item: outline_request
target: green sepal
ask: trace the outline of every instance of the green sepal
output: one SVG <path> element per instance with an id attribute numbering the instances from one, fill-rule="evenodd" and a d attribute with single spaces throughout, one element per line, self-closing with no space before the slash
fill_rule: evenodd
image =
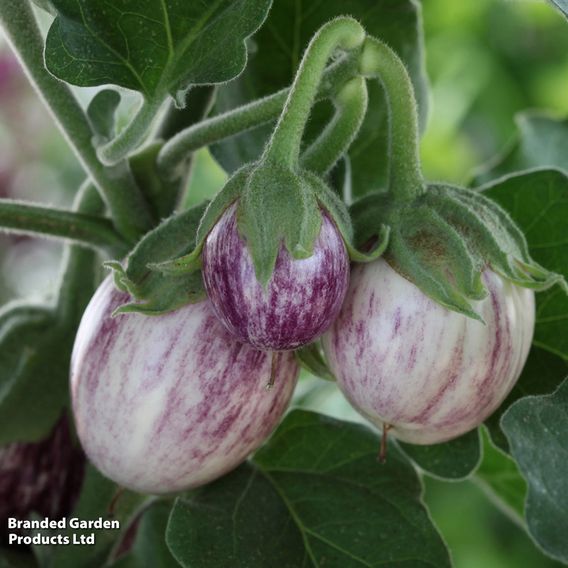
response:
<path id="1" fill-rule="evenodd" d="M 315 376 L 328 381 L 336 381 L 335 377 L 329 368 L 325 359 L 319 342 L 314 342 L 293 352 L 296 358 L 296 359 L 302 367 Z"/>
<path id="2" fill-rule="evenodd" d="M 239 231 L 244 238 L 251 255 L 257 279 L 263 286 L 267 285 L 272 275 L 279 251 L 283 243 L 289 254 L 295 259 L 303 259 L 312 256 L 315 241 L 320 232 L 322 219 L 317 200 L 310 183 L 304 176 L 276 163 L 267 162 L 252 171 L 237 207 L 237 220 Z"/>
<path id="3" fill-rule="evenodd" d="M 130 294 L 133 301 L 118 308 L 115 313 L 139 312 L 149 315 L 159 315 L 176 309 L 186 304 L 201 301 L 205 296 L 200 270 L 195 270 L 181 274 L 172 274 L 153 270 L 148 266 L 150 262 L 156 263 L 168 258 L 176 257 L 185 253 L 195 247 L 195 238 L 199 221 L 206 209 L 205 203 L 164 220 L 158 227 L 145 235 L 129 255 L 126 268 L 119 261 L 106 262 L 105 266 L 113 271 L 114 281 L 117 288 Z"/>
<path id="4" fill-rule="evenodd" d="M 480 193 L 468 189 L 440 184 L 431 184 L 425 193 L 410 201 L 398 201 L 385 193 L 371 194 L 353 204 L 351 210 L 355 231 L 355 242 L 360 246 L 366 246 L 381 226 L 391 227 L 390 238 L 385 257 L 392 267 L 420 288 L 424 293 L 443 306 L 477 320 L 481 320 L 474 304 L 486 297 L 487 291 L 482 280 L 482 274 L 486 267 L 518 286 L 539 290 L 546 289 L 556 283 L 565 284 L 562 277 L 545 269 L 532 260 L 523 234 L 510 217 L 501 207 Z"/>
<path id="5" fill-rule="evenodd" d="M 247 175 L 251 170 L 251 166 L 245 166 L 231 177 L 207 207 L 204 212 L 197 229 L 196 237 L 192 244 L 191 252 L 180 256 L 175 256 L 161 262 L 152 262 L 147 265 L 150 270 L 163 273 L 165 275 L 181 275 L 191 273 L 201 268 L 201 253 L 206 237 L 222 215 L 240 196 L 246 183 Z"/>
<path id="6" fill-rule="evenodd" d="M 373 241 L 371 246 L 366 250 L 359 250 L 355 243 L 355 237 L 350 215 L 346 206 L 337 193 L 329 188 L 322 179 L 309 171 L 304 174 L 310 179 L 313 189 L 322 208 L 327 211 L 335 223 L 342 236 L 350 258 L 353 262 L 366 263 L 375 260 L 383 254 L 387 248 L 390 234 L 390 227 L 385 225 L 381 225 L 374 234 L 376 238 Z"/>

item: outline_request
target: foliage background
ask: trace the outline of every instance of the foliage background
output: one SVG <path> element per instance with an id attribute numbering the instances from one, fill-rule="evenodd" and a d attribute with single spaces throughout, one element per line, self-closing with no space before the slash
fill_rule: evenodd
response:
<path id="1" fill-rule="evenodd" d="M 546 3 L 531 1 L 479 0 L 463 2 L 452 0 L 425 0 L 423 4 L 427 65 L 432 95 L 431 115 L 422 145 L 424 168 L 428 178 L 467 183 L 476 168 L 503 150 L 515 133 L 514 116 L 520 110 L 545 109 L 558 118 L 568 115 L 568 34 L 567 22 Z M 61 136 L 27 84 L 5 46 L 0 46 L 0 196 L 34 200 L 60 206 L 67 205 L 83 176 Z M 534 546 L 525 532 L 506 514 L 493 506 L 483 488 L 473 482 L 444 483 L 426 478 L 426 497 L 431 513 L 447 541 L 457 568 L 545 567 L 560 565 L 545 558 Z M 29 238 L 0 236 L 0 303 L 19 297 L 44 297 L 55 290 L 61 246 L 56 243 L 33 240 Z M 195 203 L 219 188 L 226 178 L 207 152 L 201 152 L 191 181 L 190 202 Z M 348 412 L 333 392 L 324 390 L 308 400 L 308 405 L 339 414 Z M 86 100 L 92 96 L 93 90 L 81 89 L 77 95 Z"/>

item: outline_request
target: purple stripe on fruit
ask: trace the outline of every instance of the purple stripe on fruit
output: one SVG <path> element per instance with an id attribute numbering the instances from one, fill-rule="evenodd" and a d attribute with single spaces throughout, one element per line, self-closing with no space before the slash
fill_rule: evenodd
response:
<path id="1" fill-rule="evenodd" d="M 473 305 L 485 324 L 444 308 L 422 293 L 416 286 L 392 269 L 383 259 L 367 265 L 358 265 L 352 272 L 350 288 L 340 314 L 323 340 L 324 350 L 339 387 L 357 411 L 377 426 L 392 425 L 390 433 L 408 443 L 429 444 L 447 441 L 476 427 L 498 407 L 513 387 L 523 368 L 532 341 L 535 313 L 533 292 L 516 286 L 487 269 L 482 276 L 489 293 L 487 298 Z"/>
<path id="2" fill-rule="evenodd" d="M 277 258 L 274 271 L 266 289 L 257 280 L 251 256 L 237 226 L 236 205 L 232 205 L 224 214 L 208 236 L 203 251 L 203 276 L 206 289 L 215 311 L 220 320 L 235 337 L 260 349 L 278 351 L 295 349 L 315 340 L 328 329 L 338 313 L 347 291 L 349 278 L 349 260 L 345 245 L 339 231 L 327 214 L 323 213 L 320 233 L 315 242 L 312 256 L 305 259 L 294 260 L 282 244 Z"/>
<path id="3" fill-rule="evenodd" d="M 113 310 L 128 301 L 128 296 L 116 290 L 109 277 L 97 291 L 84 314 L 73 351 L 71 382 L 73 408 L 79 437 L 87 455 L 102 472 L 120 485 L 140 492 L 160 494 L 184 490 L 210 482 L 237 466 L 268 437 L 280 420 L 289 403 L 299 371 L 292 353 L 276 354 L 274 385 L 270 391 L 265 388 L 271 377 L 271 354 L 256 350 L 235 340 L 218 321 L 208 301 L 189 305 L 156 318 L 133 313 L 110 317 Z"/>

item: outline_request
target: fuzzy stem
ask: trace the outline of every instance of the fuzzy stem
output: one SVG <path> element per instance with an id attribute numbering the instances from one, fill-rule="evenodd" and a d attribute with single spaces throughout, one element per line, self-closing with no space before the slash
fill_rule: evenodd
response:
<path id="1" fill-rule="evenodd" d="M 73 336 L 85 309 L 100 279 L 100 262 L 95 251 L 73 244 L 67 244 L 64 252 L 57 305 L 57 312 L 60 320 L 64 326 L 68 326 Z M 104 205 L 94 185 L 88 179 L 80 188 L 75 200 L 74 207 L 75 215 L 94 217 L 104 214 Z M 123 245 L 120 251 L 114 251 L 120 259 L 127 251 Z"/>
<path id="2" fill-rule="evenodd" d="M 0 20 L 7 38 L 18 57 L 29 79 L 51 112 L 55 120 L 86 171 L 92 179 L 108 206 L 115 224 L 122 234 L 134 241 L 154 224 L 142 194 L 134 182 L 128 168 L 124 165 L 110 169 L 103 166 L 99 161 L 92 143 L 93 135 L 84 111 L 66 84 L 54 78 L 46 69 L 43 62 L 43 41 L 32 10 L 28 0 L 0 0 Z"/>
<path id="3" fill-rule="evenodd" d="M 202 121 L 183 130 L 166 142 L 159 154 L 157 161 L 159 170 L 162 176 L 167 179 L 181 175 L 178 170 L 191 153 L 201 148 L 264 124 L 278 117 L 290 92 L 288 88 Z M 317 101 L 332 96 L 347 81 L 357 75 L 357 61 L 349 56 L 342 59 L 329 66 L 324 73 L 317 96 Z"/>
<path id="4" fill-rule="evenodd" d="M 112 140 L 99 148 L 97 154 L 102 163 L 106 165 L 113 165 L 127 158 L 132 152 L 136 150 L 146 137 L 153 121 L 159 112 L 162 105 L 160 101 L 147 101 L 145 98 L 130 123 Z"/>
<path id="5" fill-rule="evenodd" d="M 44 237 L 48 235 L 72 240 L 92 248 L 99 248 L 113 253 L 125 251 L 127 245 L 120 235 L 114 229 L 111 221 L 101 216 L 63 210 L 7 199 L 0 199 L 0 230 L 4 230 L 9 233 L 28 234 Z"/>
<path id="6" fill-rule="evenodd" d="M 343 86 L 335 98 L 336 114 L 320 135 L 301 156 L 301 167 L 321 175 L 328 173 L 349 147 L 358 133 L 366 113 L 368 101 L 368 95 L 365 78 L 359 77 L 351 80 Z"/>
<path id="7" fill-rule="evenodd" d="M 411 200 L 425 192 L 426 188 L 422 173 L 419 151 L 419 132 L 417 106 L 411 79 L 404 64 L 393 50 L 376 38 L 366 37 L 360 60 L 360 71 L 366 77 L 377 78 L 381 81 L 386 92 L 389 106 L 390 148 L 390 163 L 389 190 L 394 198 L 402 201 Z"/>
<path id="8" fill-rule="evenodd" d="M 265 160 L 275 161 L 287 167 L 295 168 L 298 163 L 303 132 L 312 107 L 315 101 L 319 85 L 327 62 L 336 49 L 354 50 L 364 42 L 365 32 L 361 25 L 352 18 L 340 17 L 328 23 L 321 28 L 312 39 L 304 55 L 289 94 L 285 106 L 263 156 Z"/>

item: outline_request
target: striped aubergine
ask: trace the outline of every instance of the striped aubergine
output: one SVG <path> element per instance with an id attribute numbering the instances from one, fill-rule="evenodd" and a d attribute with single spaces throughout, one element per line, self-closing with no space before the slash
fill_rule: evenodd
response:
<path id="1" fill-rule="evenodd" d="M 144 493 L 161 494 L 184 490 L 206 484 L 236 467 L 269 436 L 286 410 L 296 383 L 299 370 L 292 353 L 274 354 L 274 385 L 269 391 L 265 388 L 271 377 L 271 354 L 256 350 L 235 340 L 218 321 L 208 300 L 188 305 L 168 314 L 152 317 L 134 313 L 111 316 L 113 310 L 128 301 L 128 295 L 116 289 L 108 277 L 97 290 L 85 312 L 79 328 L 72 356 L 71 371 L 72 405 L 79 438 L 88 457 L 101 472 L 121 486 Z"/>
<path id="2" fill-rule="evenodd" d="M 535 316 L 534 293 L 530 290 L 517 287 L 489 270 L 484 270 L 483 279 L 489 296 L 473 305 L 486 324 L 445 308 L 433 301 L 382 259 L 367 265 L 359 265 L 352 271 L 350 288 L 339 316 L 323 339 L 324 352 L 341 390 L 356 410 L 378 427 L 389 425 L 393 435 L 403 441 L 415 444 L 434 444 L 452 439 L 476 427 L 498 407 L 513 387 L 523 368 L 532 340 Z"/>
<path id="3" fill-rule="evenodd" d="M 206 239 L 203 251 L 203 279 L 207 293 L 220 320 L 235 337 L 259 349 L 279 351 L 296 349 L 315 340 L 328 329 L 338 313 L 346 293 L 349 281 L 349 258 L 340 232 L 326 213 L 322 213 L 322 225 L 311 256 L 303 259 L 294 259 L 282 244 L 273 273 L 266 289 L 257 280 L 251 255 L 237 227 L 236 204 L 225 212 Z"/>

